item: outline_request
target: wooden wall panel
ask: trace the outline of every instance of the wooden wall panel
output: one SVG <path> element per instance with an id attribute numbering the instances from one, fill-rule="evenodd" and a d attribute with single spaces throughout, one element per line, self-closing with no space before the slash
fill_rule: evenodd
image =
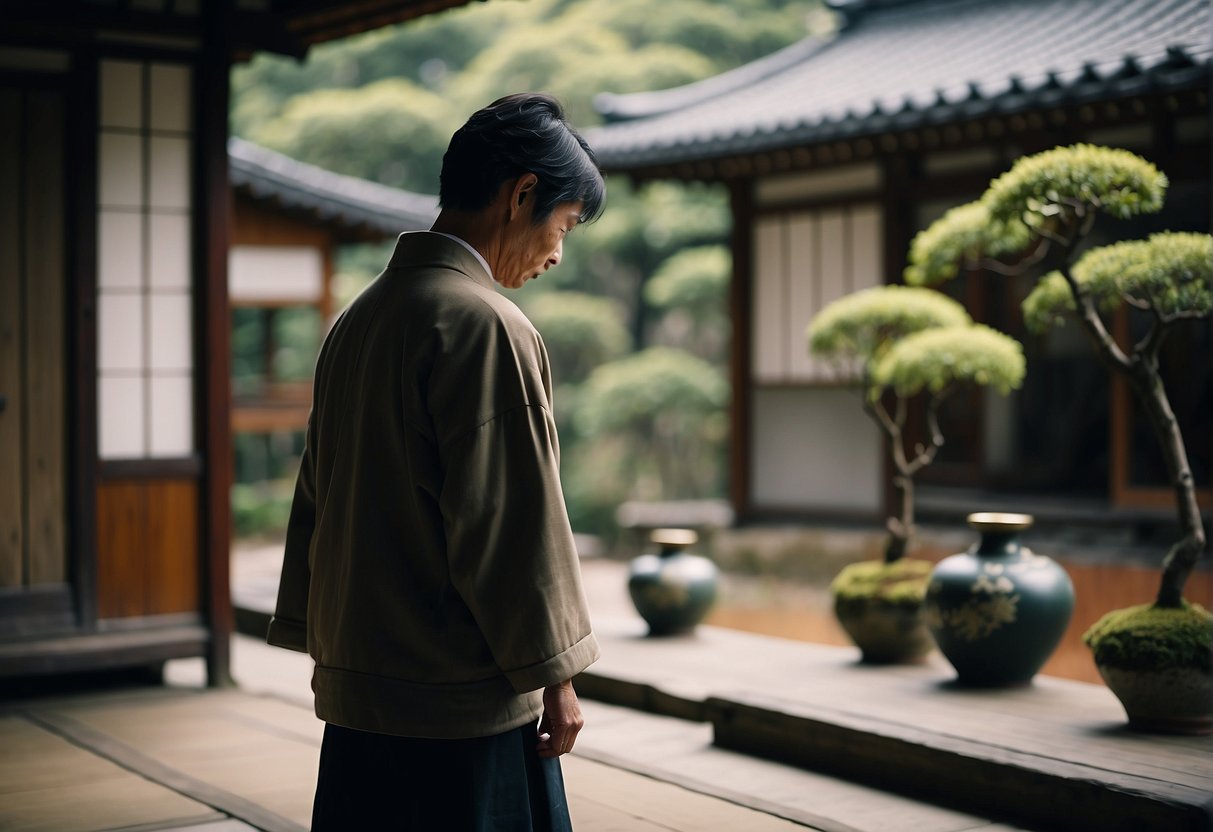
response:
<path id="1" fill-rule="evenodd" d="M 98 490 L 97 507 L 98 551 L 98 615 L 102 619 L 196 611 L 200 609 L 198 485 L 194 480 L 149 479 L 145 480 L 116 480 L 103 483 Z"/>
<path id="2" fill-rule="evenodd" d="M 127 481 L 101 483 L 97 493 L 97 573 L 98 617 L 111 618 L 144 614 L 147 565 L 147 551 L 145 543 L 146 514 L 143 483 Z"/>
<path id="3" fill-rule="evenodd" d="M 147 516 L 147 551 L 148 561 L 146 607 L 147 614 L 187 612 L 199 609 L 198 487 L 194 481 L 160 482 L 148 488 L 146 494 Z"/>
<path id="4" fill-rule="evenodd" d="M 65 387 L 66 383 L 63 168 L 63 98 L 59 92 L 31 92 L 28 96 L 28 146 L 26 204 L 26 244 L 27 374 L 27 515 L 28 561 L 27 582 L 31 585 L 64 582 L 67 576 Z"/>
<path id="5" fill-rule="evenodd" d="M 331 232 L 318 222 L 284 214 L 281 209 L 271 210 L 238 194 L 233 201 L 233 219 L 230 245 L 308 245 L 327 250 L 333 244 Z"/>
<path id="6" fill-rule="evenodd" d="M 20 188 L 6 186 L 0 188 L 0 394 L 7 398 L 6 406 L 0 414 L 0 587 L 20 586 L 23 581 L 24 530 L 21 416 L 21 333 L 19 212 Z M 14 183 L 19 181 L 22 124 L 20 95 L 16 90 L 4 89 L 0 91 L 0 183 Z"/>

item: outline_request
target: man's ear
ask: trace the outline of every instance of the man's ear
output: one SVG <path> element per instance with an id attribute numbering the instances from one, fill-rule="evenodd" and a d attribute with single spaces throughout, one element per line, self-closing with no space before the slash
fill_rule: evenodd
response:
<path id="1" fill-rule="evenodd" d="M 538 181 L 536 174 L 528 172 L 519 177 L 515 182 L 513 186 L 509 203 L 509 216 L 512 220 L 522 208 L 528 197 L 533 198 L 533 193 Z"/>

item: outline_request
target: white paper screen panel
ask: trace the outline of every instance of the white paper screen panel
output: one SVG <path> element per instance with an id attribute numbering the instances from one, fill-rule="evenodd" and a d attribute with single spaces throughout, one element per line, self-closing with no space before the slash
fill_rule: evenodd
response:
<path id="1" fill-rule="evenodd" d="M 788 302 L 786 312 L 788 316 L 789 358 L 788 374 L 793 378 L 811 377 L 814 369 L 814 358 L 809 354 L 804 336 L 807 323 L 817 311 L 819 261 L 823 248 L 829 243 L 821 238 L 821 224 L 816 214 L 800 213 L 788 217 Z"/>
<path id="2" fill-rule="evenodd" d="M 152 129 L 189 132 L 192 126 L 191 111 L 192 98 L 191 93 L 191 73 L 188 67 L 168 64 L 151 64 L 150 69 L 150 109 L 151 125 Z"/>
<path id="3" fill-rule="evenodd" d="M 751 498 L 754 508 L 772 510 L 837 510 L 878 512 L 883 498 L 881 455 L 882 441 L 876 425 L 861 415 L 862 393 L 856 388 L 803 386 L 764 387 L 753 390 L 750 459 Z"/>
<path id="4" fill-rule="evenodd" d="M 193 70 L 186 64 L 106 59 L 99 64 L 100 127 L 98 135 L 98 451 L 101 459 L 138 459 L 188 456 L 194 452 L 193 219 L 191 184 L 193 167 L 192 130 Z"/>
<path id="5" fill-rule="evenodd" d="M 155 457 L 176 457 L 187 456 L 193 451 L 194 443 L 192 432 L 193 418 L 192 378 L 186 375 L 154 376 L 150 379 L 149 390 L 150 427 L 149 434 L 149 455 Z"/>
<path id="6" fill-rule="evenodd" d="M 752 376 L 756 383 L 823 383 L 851 377 L 849 369 L 810 355 L 804 334 L 810 322 L 828 304 L 855 291 L 883 284 L 883 233 L 879 206 L 867 202 L 840 208 L 781 212 L 763 215 L 754 223 L 753 296 L 751 328 Z"/>
<path id="7" fill-rule="evenodd" d="M 143 174 L 142 141 L 139 136 L 119 133 L 102 133 L 100 137 L 99 156 L 99 195 L 101 207 L 140 210 L 143 206 L 144 179 Z"/>
<path id="8" fill-rule="evenodd" d="M 878 206 L 874 205 L 854 206 L 850 212 L 850 243 L 851 258 L 850 268 L 851 282 L 850 291 L 856 291 L 881 285 L 884 281 L 882 261 L 883 243 L 882 215 Z"/>
<path id="9" fill-rule="evenodd" d="M 759 219 L 755 224 L 754 241 L 754 299 L 753 304 L 754 324 L 751 328 L 753 372 L 755 379 L 761 381 L 778 381 L 787 374 L 786 346 L 787 336 L 785 253 L 784 219 L 780 218 Z"/>
<path id="10" fill-rule="evenodd" d="M 102 62 L 100 69 L 100 123 L 102 127 L 140 129 L 143 125 L 143 64 L 133 61 L 107 60 Z"/>
<path id="11" fill-rule="evenodd" d="M 145 384 L 142 377 L 109 376 L 102 374 L 98 384 L 98 416 L 99 422 L 98 449 L 101 459 L 137 458 L 145 455 L 145 428 L 144 423 L 146 408 Z"/>
<path id="12" fill-rule="evenodd" d="M 143 236 L 143 219 L 142 214 L 102 210 L 99 215 L 98 240 L 98 281 L 100 290 L 104 293 L 113 290 L 139 290 L 143 284 L 142 268 Z"/>
<path id="13" fill-rule="evenodd" d="M 229 256 L 230 299 L 236 303 L 252 303 L 270 301 L 313 303 L 321 300 L 323 289 L 324 266 L 321 249 L 308 246 L 233 246 Z"/>

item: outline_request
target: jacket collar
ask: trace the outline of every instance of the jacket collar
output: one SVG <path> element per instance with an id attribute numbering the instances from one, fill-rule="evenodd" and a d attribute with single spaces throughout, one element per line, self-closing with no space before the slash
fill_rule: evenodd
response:
<path id="1" fill-rule="evenodd" d="M 495 283 L 478 259 L 459 243 L 440 234 L 427 231 L 401 233 L 387 268 L 433 267 L 450 269 L 460 272 L 485 288 L 495 290 Z"/>

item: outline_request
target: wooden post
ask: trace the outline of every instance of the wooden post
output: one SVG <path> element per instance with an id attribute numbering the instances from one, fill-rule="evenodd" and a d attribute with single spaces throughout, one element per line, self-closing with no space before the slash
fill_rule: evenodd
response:
<path id="1" fill-rule="evenodd" d="M 203 429 L 205 472 L 202 548 L 204 612 L 211 635 L 207 656 L 207 676 L 209 686 L 230 686 L 230 640 L 234 627 L 229 578 L 231 525 L 230 496 L 233 463 L 230 418 L 230 315 L 227 278 L 230 214 L 227 153 L 230 46 L 227 40 L 227 3 L 208 3 L 203 6 L 204 26 L 197 95 L 200 196 L 199 212 L 199 300 L 203 321 Z"/>
<path id="2" fill-rule="evenodd" d="M 750 371 L 751 365 L 750 344 L 752 281 L 752 180 L 745 178 L 729 181 L 731 210 L 733 225 L 731 234 L 732 272 L 729 293 L 729 302 L 732 325 L 732 340 L 730 370 L 731 389 L 729 461 L 730 465 L 729 484 L 730 499 L 738 522 L 744 520 L 751 506 L 750 471 Z"/>

